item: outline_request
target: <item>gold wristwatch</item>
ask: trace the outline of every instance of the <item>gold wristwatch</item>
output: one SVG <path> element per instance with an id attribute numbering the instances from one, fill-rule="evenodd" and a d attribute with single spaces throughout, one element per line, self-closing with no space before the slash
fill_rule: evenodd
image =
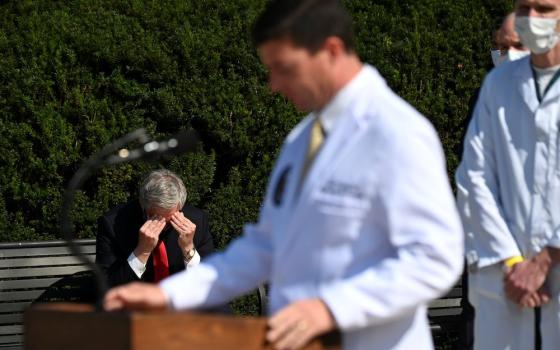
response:
<path id="1" fill-rule="evenodd" d="M 186 257 L 185 255 L 185 260 L 186 262 L 190 262 L 195 255 L 196 251 L 196 250 L 194 247 L 188 251 Z"/>

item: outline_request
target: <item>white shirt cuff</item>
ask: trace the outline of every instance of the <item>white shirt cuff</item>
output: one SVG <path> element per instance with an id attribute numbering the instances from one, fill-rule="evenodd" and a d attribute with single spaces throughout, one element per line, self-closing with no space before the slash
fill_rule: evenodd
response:
<path id="1" fill-rule="evenodd" d="M 133 251 L 129 256 L 127 260 L 128 263 L 131 268 L 137 276 L 139 278 L 141 278 L 143 274 L 146 270 L 146 264 L 142 263 L 134 254 Z M 194 256 L 193 259 L 194 261 Z"/>
<path id="2" fill-rule="evenodd" d="M 201 258 L 197 250 L 195 248 L 195 253 L 191 260 L 188 263 L 185 259 L 184 261 L 185 267 L 186 269 L 191 268 L 200 264 Z"/>

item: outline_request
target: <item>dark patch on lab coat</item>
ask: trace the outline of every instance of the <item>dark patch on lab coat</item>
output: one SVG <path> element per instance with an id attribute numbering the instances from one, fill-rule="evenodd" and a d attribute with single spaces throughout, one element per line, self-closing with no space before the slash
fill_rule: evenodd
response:
<path id="1" fill-rule="evenodd" d="M 288 177 L 291 171 L 291 167 L 287 166 L 281 173 L 274 189 L 273 194 L 273 201 L 276 206 L 280 206 L 283 203 L 286 185 Z"/>

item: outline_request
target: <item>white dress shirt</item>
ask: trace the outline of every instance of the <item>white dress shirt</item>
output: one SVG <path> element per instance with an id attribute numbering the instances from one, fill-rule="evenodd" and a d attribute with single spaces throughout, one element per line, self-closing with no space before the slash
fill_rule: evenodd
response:
<path id="1" fill-rule="evenodd" d="M 212 256 L 197 267 L 164 280 L 160 285 L 175 308 L 181 309 L 220 304 L 265 282 L 270 282 L 269 310 L 272 314 L 296 300 L 319 297 L 327 304 L 343 334 L 344 349 L 429 349 L 433 347 L 426 315 L 427 303 L 442 294 L 455 283 L 462 269 L 462 232 L 448 181 L 442 149 L 433 127 L 415 110 L 390 90 L 374 68 L 366 65 L 356 77 L 343 88 L 319 114 L 328 135 L 301 186 L 299 180 L 313 119 L 312 115 L 304 119 L 287 137 L 272 172 L 258 222 L 245 227 L 243 236 L 235 240 L 225 252 Z M 185 289 L 185 284 L 197 287 Z"/>

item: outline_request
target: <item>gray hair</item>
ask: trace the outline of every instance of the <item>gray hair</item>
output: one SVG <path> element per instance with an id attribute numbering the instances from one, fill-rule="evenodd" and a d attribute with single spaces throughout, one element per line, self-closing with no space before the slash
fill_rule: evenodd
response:
<path id="1" fill-rule="evenodd" d="M 182 180 L 177 175 L 170 171 L 165 169 L 162 169 L 151 172 L 144 180 L 139 190 L 139 198 L 140 204 L 144 210 L 155 208 L 160 208 L 166 210 L 170 210 L 177 207 L 182 208 L 185 203 L 187 195 L 186 189 Z"/>

